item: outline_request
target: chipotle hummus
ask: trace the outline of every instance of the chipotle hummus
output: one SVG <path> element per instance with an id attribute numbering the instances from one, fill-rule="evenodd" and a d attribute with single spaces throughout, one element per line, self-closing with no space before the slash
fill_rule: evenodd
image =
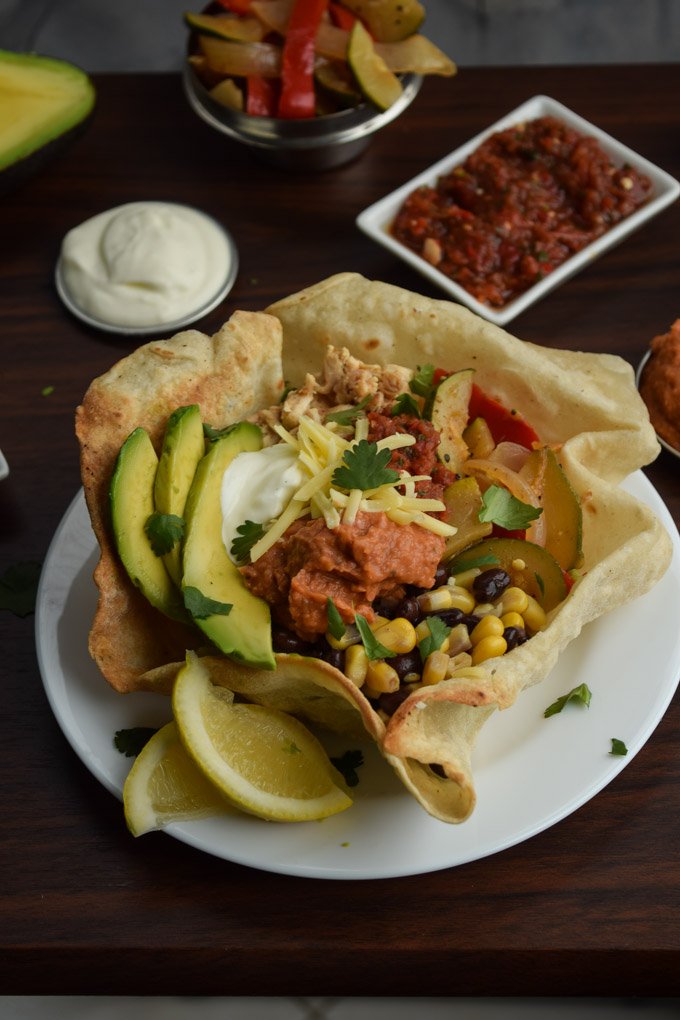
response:
<path id="1" fill-rule="evenodd" d="M 675 449 L 680 450 L 680 318 L 673 324 L 668 332 L 654 338 L 650 344 L 651 355 L 642 375 L 640 386 L 640 392 L 649 410 L 651 420 L 657 434 Z"/>

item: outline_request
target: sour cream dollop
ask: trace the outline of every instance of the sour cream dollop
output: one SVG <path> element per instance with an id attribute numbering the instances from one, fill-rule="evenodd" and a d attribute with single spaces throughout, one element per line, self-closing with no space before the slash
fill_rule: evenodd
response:
<path id="1" fill-rule="evenodd" d="M 222 527 L 222 540 L 232 561 L 231 546 L 237 535 L 237 527 L 247 521 L 266 525 L 281 514 L 296 491 L 305 482 L 305 477 L 299 465 L 297 452 L 284 442 L 252 452 L 244 452 L 237 455 L 227 468 L 223 476 L 221 491 Z"/>
<path id="2" fill-rule="evenodd" d="M 234 270 L 235 251 L 228 235 L 215 220 L 198 210 L 178 204 L 158 202 L 134 202 L 108 210 L 87 220 L 67 233 L 62 244 L 60 264 L 61 283 L 72 303 L 88 316 L 114 327 L 150 327 L 178 322 L 207 307 L 216 296 L 224 297 Z"/>

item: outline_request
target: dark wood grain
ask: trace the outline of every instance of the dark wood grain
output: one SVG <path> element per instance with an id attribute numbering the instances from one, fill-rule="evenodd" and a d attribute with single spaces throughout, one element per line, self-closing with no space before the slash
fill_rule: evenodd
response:
<path id="1" fill-rule="evenodd" d="M 675 698 L 651 740 L 612 784 L 564 821 L 514 849 L 455 869 L 406 879 L 365 882 L 308 881 L 262 873 L 206 856 L 158 833 L 134 842 L 125 830 L 120 806 L 81 765 L 59 730 L 44 696 L 35 655 L 32 619 L 4 613 L 0 633 L 0 722 L 3 748 L 0 931 L 0 991 L 4 993 L 117 993 L 385 995 L 678 995 L 680 989 L 680 861 L 678 852 L 680 703 Z M 190 202 L 213 214 L 234 233 L 241 255 L 240 277 L 226 303 L 198 325 L 211 332 L 237 307 L 255 309 L 340 270 L 353 270 L 440 297 L 430 285 L 365 239 L 354 226 L 355 214 L 533 94 L 544 93 L 559 99 L 678 177 L 680 173 L 680 65 L 650 67 L 465 70 L 453 82 L 428 81 L 411 109 L 377 138 L 358 162 L 322 175 L 292 175 L 272 169 L 209 130 L 188 111 L 177 75 L 98 77 L 98 107 L 88 130 L 39 175 L 25 181 L 0 201 L 0 321 L 2 356 L 0 443 L 12 468 L 0 491 L 0 570 L 20 560 L 42 560 L 56 526 L 80 483 L 72 414 L 90 381 L 132 346 L 86 328 L 63 311 L 53 286 L 53 269 L 64 231 L 100 210 L 130 200 L 150 198 Z M 616 353 L 636 364 L 651 338 L 680 315 L 680 208 L 674 206 L 512 324 L 514 334 L 550 346 Z M 680 469 L 665 453 L 646 472 L 680 522 Z"/>

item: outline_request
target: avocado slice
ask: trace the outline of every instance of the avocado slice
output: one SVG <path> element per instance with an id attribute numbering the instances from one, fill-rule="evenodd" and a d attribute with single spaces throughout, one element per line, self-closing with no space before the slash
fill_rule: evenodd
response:
<path id="1" fill-rule="evenodd" d="M 399 41 L 415 33 L 425 20 L 425 10 L 419 0 L 343 0 L 343 5 L 362 19 L 374 39 L 381 42 L 394 42 Z"/>
<path id="2" fill-rule="evenodd" d="M 225 654 L 250 666 L 273 669 L 275 664 L 271 635 L 270 607 L 247 589 L 236 566 L 229 557 L 222 538 L 221 485 L 225 469 L 239 453 L 261 449 L 262 436 L 258 426 L 242 421 L 214 443 L 199 464 L 188 497 L 185 510 L 186 525 L 183 552 L 183 589 L 196 587 L 206 598 L 232 606 L 228 615 L 216 613 L 194 621 L 210 640 Z"/>
<path id="3" fill-rule="evenodd" d="M 176 409 L 169 417 L 154 483 L 154 504 L 157 512 L 183 518 L 188 494 L 199 462 L 205 454 L 205 442 L 199 405 L 188 405 Z M 165 565 L 174 583 L 179 587 L 181 583 L 181 548 L 179 542 L 163 557 Z"/>
<path id="4" fill-rule="evenodd" d="M 430 412 L 430 420 L 440 434 L 440 441 L 437 453 L 439 458 L 452 471 L 459 472 L 464 462 L 471 455 L 462 433 L 467 426 L 469 415 L 469 406 L 475 369 L 464 369 L 444 378 L 435 391 Z"/>
<path id="5" fill-rule="evenodd" d="M 377 53 L 370 35 L 361 21 L 357 20 L 351 30 L 347 50 L 347 60 L 363 94 L 380 109 L 387 110 L 401 95 L 403 90 L 401 83 L 394 73 L 390 71 L 385 62 Z"/>
<path id="6" fill-rule="evenodd" d="M 0 172 L 14 166 L 58 139 L 62 140 L 87 118 L 94 106 L 95 90 L 90 78 L 80 69 L 66 62 L 37 55 L 0 50 Z"/>
<path id="7" fill-rule="evenodd" d="M 448 565 L 451 574 L 459 573 L 478 565 L 484 570 L 498 565 L 510 575 L 512 584 L 521 588 L 530 595 L 548 612 L 557 606 L 568 594 L 563 572 L 555 558 L 544 548 L 523 539 L 491 537 L 465 550 Z"/>
<path id="8" fill-rule="evenodd" d="M 153 490 L 158 458 L 148 433 L 141 426 L 132 432 L 121 447 L 113 473 L 110 489 L 111 516 L 116 547 L 124 567 L 133 584 L 137 587 L 152 605 L 171 618 L 189 622 L 179 590 L 174 585 L 161 559 L 153 551 L 145 531 L 146 522 L 154 511 Z"/>

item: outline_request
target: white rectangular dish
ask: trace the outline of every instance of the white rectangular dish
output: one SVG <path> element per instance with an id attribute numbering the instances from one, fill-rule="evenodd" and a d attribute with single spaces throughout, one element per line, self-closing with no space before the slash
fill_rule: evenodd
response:
<path id="1" fill-rule="evenodd" d="M 549 96 L 538 95 L 528 100 L 463 145 L 360 213 L 356 220 L 359 229 L 440 287 L 452 297 L 486 319 L 498 325 L 504 325 L 560 284 L 618 243 L 678 198 L 680 194 L 680 183 L 664 171 Z M 435 186 L 440 177 L 461 164 L 492 134 L 518 123 L 551 115 L 577 131 L 594 138 L 617 166 L 629 163 L 651 180 L 650 197 L 645 204 L 501 308 L 492 308 L 480 302 L 461 286 L 393 237 L 389 233 L 391 224 L 405 199 L 421 185 Z"/>

